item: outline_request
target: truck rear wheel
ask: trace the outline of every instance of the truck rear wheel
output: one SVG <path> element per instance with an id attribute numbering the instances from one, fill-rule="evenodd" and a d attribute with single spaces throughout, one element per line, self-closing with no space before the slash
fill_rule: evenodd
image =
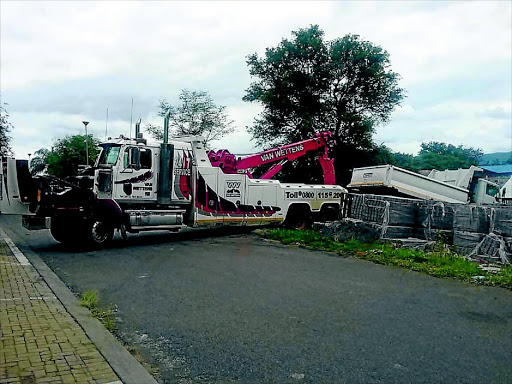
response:
<path id="1" fill-rule="evenodd" d="M 320 220 L 323 221 L 335 221 L 339 219 L 339 206 L 337 205 L 324 205 L 321 210 L 320 215 Z"/>
<path id="2" fill-rule="evenodd" d="M 306 229 L 310 227 L 312 222 L 312 214 L 309 206 L 305 205 L 292 205 L 289 209 L 284 224 L 286 228 Z"/>

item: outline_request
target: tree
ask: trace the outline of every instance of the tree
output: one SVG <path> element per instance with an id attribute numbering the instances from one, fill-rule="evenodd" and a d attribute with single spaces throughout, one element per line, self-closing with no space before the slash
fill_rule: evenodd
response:
<path id="1" fill-rule="evenodd" d="M 30 162 L 31 168 L 31 172 L 35 174 L 46 170 L 48 174 L 61 178 L 77 175 L 79 170 L 79 165 L 84 165 L 87 163 L 86 158 L 86 149 L 85 147 L 86 135 L 73 135 L 56 140 L 50 151 L 49 149 L 42 148 L 35 152 L 34 157 Z M 87 145 L 88 143 L 89 164 L 93 164 L 98 152 L 99 140 L 88 134 Z"/>
<path id="2" fill-rule="evenodd" d="M 13 156 L 13 152 L 10 145 L 11 137 L 8 135 L 13 128 L 12 124 L 8 121 L 9 115 L 6 109 L 0 103 L 0 157 L 5 156 Z M 7 105 L 6 102 L 2 104 Z"/>
<path id="3" fill-rule="evenodd" d="M 30 161 L 30 171 L 32 175 L 36 175 L 42 173 L 44 173 L 47 169 L 47 165 L 48 157 L 50 152 L 47 148 L 42 148 L 34 152 L 34 155 Z"/>
<path id="4" fill-rule="evenodd" d="M 482 149 L 470 147 L 465 147 L 462 145 L 457 146 L 440 142 L 421 143 L 421 149 L 417 156 L 403 153 L 391 153 L 391 158 L 389 163 L 412 171 L 417 172 L 422 169 L 428 170 L 431 169 L 444 170 L 449 169 L 468 168 L 472 165 L 478 165 L 483 155 Z"/>
<path id="5" fill-rule="evenodd" d="M 398 152 L 396 153 L 392 153 L 392 159 L 389 163 L 389 164 L 395 165 L 402 168 L 410 170 L 414 172 L 418 172 L 420 168 L 419 168 L 418 164 L 417 159 L 416 157 L 410 154 L 402 153 Z"/>
<path id="6" fill-rule="evenodd" d="M 165 100 L 160 100 L 158 116 L 164 117 L 168 110 L 170 111 L 169 132 L 169 136 L 188 135 L 199 135 L 204 137 L 206 144 L 214 140 L 219 139 L 234 130 L 233 123 L 229 118 L 226 112 L 226 107 L 216 105 L 208 92 L 202 91 L 198 91 L 182 90 L 179 98 L 181 105 L 172 105 Z M 163 127 L 148 124 L 145 128 L 156 140 L 163 140 Z"/>
<path id="7" fill-rule="evenodd" d="M 461 145 L 457 146 L 440 142 L 434 142 L 424 143 L 421 144 L 421 149 L 416 160 L 419 169 L 440 169 L 438 170 L 450 169 L 467 168 L 473 165 L 478 165 L 483 155 L 483 151 L 481 149 L 477 149 L 470 147 L 465 147 Z"/>
<path id="8" fill-rule="evenodd" d="M 389 54 L 380 47 L 362 39 L 357 35 L 348 35 L 332 41 L 324 41 L 324 33 L 316 24 L 306 29 L 292 32 L 293 40 L 283 39 L 277 47 L 266 49 L 265 56 L 261 57 L 256 53 L 248 56 L 247 61 L 251 76 L 257 78 L 246 91 L 244 101 L 263 103 L 264 110 L 255 120 L 249 131 L 257 144 L 268 147 L 305 139 L 313 136 L 316 131 L 332 131 L 336 147 L 334 155 L 338 180 L 348 181 L 350 169 L 358 165 L 359 156 L 376 150 L 372 137 L 376 125 L 388 122 L 392 111 L 399 105 L 404 96 L 404 90 L 398 87 L 399 75 L 390 70 Z M 303 179 L 306 171 L 313 182 L 319 177 L 304 169 L 300 173 Z"/>

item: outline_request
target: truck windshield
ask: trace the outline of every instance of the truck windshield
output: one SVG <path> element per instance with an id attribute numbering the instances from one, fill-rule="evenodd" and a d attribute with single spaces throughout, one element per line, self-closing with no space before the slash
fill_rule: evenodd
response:
<path id="1" fill-rule="evenodd" d="M 486 189 L 486 194 L 490 196 L 496 196 L 499 191 L 499 190 L 498 186 L 490 184 L 487 184 Z"/>
<path id="2" fill-rule="evenodd" d="M 98 164 L 99 165 L 107 165 L 112 166 L 116 164 L 118 157 L 120 149 L 120 145 L 105 145 L 102 150 Z"/>

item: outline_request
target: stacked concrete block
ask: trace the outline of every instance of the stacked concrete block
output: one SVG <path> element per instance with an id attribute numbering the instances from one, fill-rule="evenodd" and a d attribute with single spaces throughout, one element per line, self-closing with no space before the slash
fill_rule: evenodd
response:
<path id="1" fill-rule="evenodd" d="M 462 204 L 441 202 L 429 200 L 419 202 L 418 216 L 417 219 L 418 224 L 424 227 L 428 225 L 433 229 L 448 230 L 452 230 L 455 211 L 462 206 Z"/>
<path id="2" fill-rule="evenodd" d="M 489 211 L 487 207 L 483 207 L 472 205 L 463 205 L 455 211 L 453 222 L 454 234 L 454 244 L 459 252 L 468 255 L 472 254 L 476 258 L 475 250 L 478 252 L 477 247 L 489 231 Z"/>
<path id="3" fill-rule="evenodd" d="M 512 261 L 512 206 L 502 206 L 500 207 L 492 207 L 490 210 L 490 235 L 494 235 L 498 237 L 500 244 L 499 256 L 501 260 L 506 259 L 510 262 Z"/>
<path id="4" fill-rule="evenodd" d="M 480 233 L 471 232 L 463 231 L 454 231 L 453 238 L 453 243 L 456 248 L 458 252 L 463 254 L 468 255 L 472 253 L 484 238 L 486 234 Z"/>
<path id="5" fill-rule="evenodd" d="M 396 197 L 375 195 L 350 195 L 351 201 L 347 216 L 351 221 L 364 223 L 366 228 L 371 228 L 383 238 L 398 239 L 416 238 L 428 241 L 442 241 L 446 243 L 455 245 L 458 251 L 480 261 L 490 262 L 507 263 L 511 262 L 512 248 L 512 206 L 481 206 L 409 199 Z"/>
<path id="6" fill-rule="evenodd" d="M 463 205 L 455 211 L 453 223 L 454 233 L 454 244 L 459 252 L 479 261 L 492 262 L 500 262 L 501 259 L 498 254 L 499 245 L 493 237 L 488 236 L 490 228 L 491 219 L 491 213 L 494 208 L 487 206 Z"/>
<path id="7" fill-rule="evenodd" d="M 490 232 L 508 238 L 512 238 L 512 207 L 508 206 L 506 207 L 495 207 L 490 208 Z"/>
<path id="8" fill-rule="evenodd" d="M 461 231 L 488 234 L 489 233 L 491 208 L 488 206 L 462 205 L 456 209 L 453 220 L 453 229 L 456 231 Z"/>
<path id="9" fill-rule="evenodd" d="M 512 251 L 512 207 L 504 206 L 480 206 L 464 204 L 447 203 L 429 200 L 416 200 L 390 196 L 368 195 L 351 195 L 351 203 L 348 212 L 348 218 L 365 223 L 366 228 L 371 228 L 383 238 L 396 239 L 414 238 L 430 241 L 442 241 L 449 244 L 454 244 L 459 252 L 481 261 L 506 263 L 510 262 Z"/>
<path id="10" fill-rule="evenodd" d="M 455 211 L 462 204 L 450 203 L 428 200 L 420 201 L 417 213 L 417 226 L 416 237 L 428 240 L 439 241 L 449 244 L 453 244 L 453 223 Z"/>
<path id="11" fill-rule="evenodd" d="M 403 238 L 412 237 L 414 232 L 416 212 L 418 204 L 418 200 L 387 196 L 373 195 L 368 195 L 352 195 L 352 203 L 349 215 L 350 218 L 363 221 L 370 224 L 376 230 L 380 233 L 382 238 Z"/>
<path id="12" fill-rule="evenodd" d="M 482 262 L 499 263 L 510 263 L 512 259 L 512 207 L 500 206 L 483 206 L 463 205 L 455 212 L 454 219 L 454 243 L 460 252 L 467 255 L 471 258 Z"/>
<path id="13" fill-rule="evenodd" d="M 472 250 L 468 249 L 465 253 L 471 258 L 481 262 L 506 264 L 511 262 L 512 256 L 510 245 L 507 245 L 503 237 L 492 233 L 483 236 L 481 240 Z"/>
<path id="14" fill-rule="evenodd" d="M 389 222 L 395 225 L 400 225 L 413 226 L 415 222 L 416 208 L 418 204 L 418 200 L 390 196 L 370 195 L 353 195 L 350 218 L 382 224 L 388 203 L 389 203 Z"/>

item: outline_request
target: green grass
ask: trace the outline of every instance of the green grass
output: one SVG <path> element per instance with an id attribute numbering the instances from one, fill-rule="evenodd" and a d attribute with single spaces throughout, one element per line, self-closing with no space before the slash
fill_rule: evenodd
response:
<path id="1" fill-rule="evenodd" d="M 98 307 L 99 298 L 98 297 L 98 292 L 95 290 L 90 290 L 83 293 L 80 298 L 79 301 L 80 306 L 84 307 L 90 310 L 95 309 Z"/>
<path id="2" fill-rule="evenodd" d="M 258 234 L 266 238 L 279 241 L 285 244 L 294 244 L 316 249 L 337 253 L 341 255 L 351 255 L 358 258 L 368 260 L 380 264 L 401 267 L 438 277 L 449 278 L 455 278 L 460 280 L 477 282 L 482 284 L 500 286 L 512 289 L 512 266 L 503 267 L 499 273 L 495 274 L 481 270 L 476 262 L 468 261 L 443 244 L 439 244 L 431 251 L 413 250 L 399 247 L 393 243 L 374 241 L 376 242 L 364 243 L 357 240 L 350 240 L 343 242 L 337 242 L 323 236 L 316 231 L 306 230 L 266 229 L 257 231 Z M 476 276 L 483 276 L 484 278 L 473 279 Z"/>
<path id="3" fill-rule="evenodd" d="M 87 308 L 91 312 L 92 316 L 96 318 L 104 325 L 106 329 L 112 333 L 115 331 L 115 323 L 114 306 L 110 305 L 108 308 L 104 309 L 99 308 L 99 295 L 97 290 L 90 290 L 83 293 L 80 298 L 79 301 L 80 306 Z"/>

